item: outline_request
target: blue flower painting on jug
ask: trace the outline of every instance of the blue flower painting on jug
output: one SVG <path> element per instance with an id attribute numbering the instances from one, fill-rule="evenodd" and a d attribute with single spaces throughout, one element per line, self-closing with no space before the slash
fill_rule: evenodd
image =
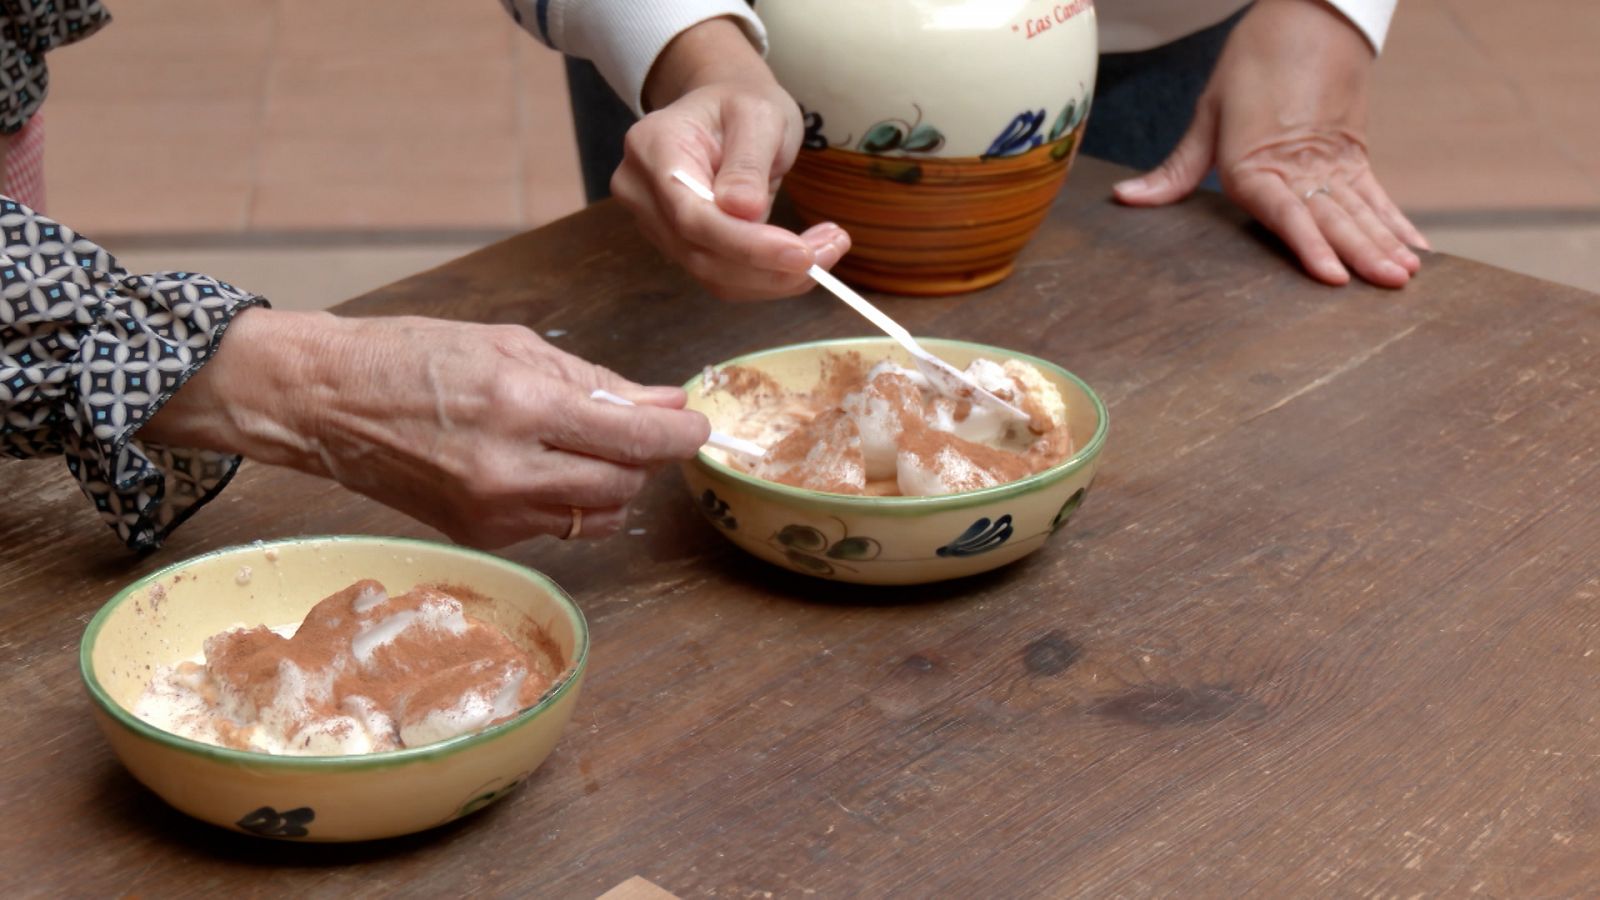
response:
<path id="1" fill-rule="evenodd" d="M 886 118 L 874 123 L 858 141 L 851 135 L 835 142 L 824 134 L 825 120 L 821 111 L 802 109 L 804 126 L 803 148 L 809 150 L 842 149 L 873 155 L 935 155 L 947 145 L 945 135 L 934 125 L 923 122 L 923 110 L 919 104 L 912 103 L 914 114 L 910 119 L 895 117 Z M 1088 90 L 1080 84 L 1080 95 L 1068 101 L 1056 116 L 1048 131 L 1044 127 L 1048 117 L 1046 109 L 1026 110 L 1014 115 L 1002 128 L 981 157 L 985 159 L 1020 155 L 1047 144 L 1052 145 L 1052 156 L 1059 160 L 1070 153 L 1087 118 L 1090 102 Z"/>

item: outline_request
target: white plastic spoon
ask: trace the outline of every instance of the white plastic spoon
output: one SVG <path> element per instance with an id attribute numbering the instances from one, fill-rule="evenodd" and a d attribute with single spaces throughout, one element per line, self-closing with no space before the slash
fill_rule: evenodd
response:
<path id="1" fill-rule="evenodd" d="M 724 434 L 713 430 L 707 442 L 708 445 L 755 459 L 763 458 L 766 450 L 754 442 Z M 595 389 L 591 394 L 591 398 L 622 406 L 637 406 L 634 402 L 603 389 Z"/>
<path id="2" fill-rule="evenodd" d="M 938 392 L 957 398 L 970 397 L 982 404 L 1023 422 L 1029 421 L 1029 415 L 986 389 L 959 370 L 922 347 L 906 329 L 820 266 L 813 265 L 808 271 L 808 276 L 871 322 L 902 346 L 911 356 L 917 368 Z M 709 188 L 681 169 L 674 169 L 671 176 L 702 198 L 713 203 L 716 197 Z"/>

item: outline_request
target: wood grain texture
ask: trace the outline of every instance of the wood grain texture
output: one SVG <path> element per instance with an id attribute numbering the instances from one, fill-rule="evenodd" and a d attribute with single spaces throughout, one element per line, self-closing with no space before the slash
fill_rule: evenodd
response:
<path id="1" fill-rule="evenodd" d="M 746 558 L 697 518 L 675 473 L 663 473 L 638 500 L 632 534 L 597 543 L 528 542 L 505 555 L 548 572 L 577 598 L 593 625 L 592 671 L 577 713 L 557 752 L 521 791 L 482 814 L 429 834 L 351 848 L 270 843 L 213 830 L 170 810 L 121 771 L 91 723 L 74 655 L 85 620 L 122 584 L 158 566 L 231 543 L 311 532 L 426 533 L 399 515 L 307 477 L 253 465 L 155 555 L 134 559 L 115 544 L 55 460 L 0 465 L 0 604 L 7 726 L 0 737 L 0 894 L 324 896 L 461 893 L 590 898 L 636 874 L 680 896 L 1446 895 L 1543 896 L 1593 894 L 1600 879 L 1600 503 L 1600 297 L 1440 255 L 1402 292 L 1316 286 L 1216 197 L 1154 212 L 1116 208 L 1104 199 L 1119 170 L 1085 159 L 1013 277 L 983 294 L 882 304 L 915 332 L 1006 345 L 1066 364 L 1104 394 L 1113 430 L 1094 496 L 1048 548 L 1016 566 L 963 582 L 900 590 L 812 582 Z M 706 297 L 644 246 L 618 208 L 603 205 L 351 302 L 351 314 L 410 312 L 566 330 L 556 343 L 643 381 L 681 382 L 707 362 L 790 341 L 865 333 L 853 313 L 819 295 L 763 305 L 724 305 Z"/>

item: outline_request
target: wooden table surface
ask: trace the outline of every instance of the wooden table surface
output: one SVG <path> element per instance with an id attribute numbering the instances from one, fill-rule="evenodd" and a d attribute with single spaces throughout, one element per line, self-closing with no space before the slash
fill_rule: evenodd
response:
<path id="1" fill-rule="evenodd" d="M 95 518 L 58 460 L 0 464 L 0 605 L 6 726 L 0 741 L 0 895 L 461 893 L 590 898 L 636 874 L 686 897 L 1348 894 L 1550 896 L 1600 890 L 1600 297 L 1441 255 L 1404 291 L 1319 287 L 1215 196 L 1157 212 L 1116 208 L 1106 198 L 1117 168 L 1085 160 L 1014 276 L 991 291 L 956 299 L 883 301 L 912 331 L 1010 346 L 1066 364 L 1099 390 L 1111 408 L 1112 437 L 1090 502 L 1043 552 L 988 577 L 912 589 L 859 588 L 805 579 L 748 559 L 696 516 L 676 472 L 663 473 L 638 501 L 633 533 L 594 543 L 526 542 L 504 555 L 548 572 L 578 599 L 593 627 L 592 669 L 576 715 L 555 754 L 518 793 L 481 814 L 428 834 L 356 847 L 272 843 L 203 826 L 169 809 L 122 771 L 91 722 L 75 659 L 83 624 L 120 585 L 170 561 L 249 540 L 315 533 L 429 534 L 402 516 L 309 477 L 253 465 L 155 555 L 133 558 Z M 708 362 L 779 343 L 865 333 L 861 319 L 823 296 L 752 306 L 710 300 L 642 243 L 619 208 L 603 205 L 352 301 L 350 314 L 418 313 L 564 330 L 555 343 L 642 381 L 679 383 Z"/>

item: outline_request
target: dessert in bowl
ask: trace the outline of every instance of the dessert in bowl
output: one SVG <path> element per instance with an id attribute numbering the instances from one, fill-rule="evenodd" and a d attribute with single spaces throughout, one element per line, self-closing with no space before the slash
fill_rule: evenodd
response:
<path id="1" fill-rule="evenodd" d="M 479 810 L 519 785 L 550 754 L 576 703 L 587 659 L 588 627 L 572 599 L 542 574 L 486 553 L 429 542 L 381 537 L 313 537 L 222 549 L 157 571 L 124 588 L 89 622 L 79 658 L 97 724 L 132 775 L 181 811 L 222 827 L 266 837 L 327 841 L 368 840 L 422 831 Z M 440 645 L 436 652 L 474 658 L 491 646 L 496 666 L 482 678 L 464 678 L 464 668 L 485 666 L 458 659 L 452 677 L 419 680 L 411 694 L 416 716 L 393 715 L 356 703 L 286 727 L 284 710 L 305 698 L 283 699 L 318 673 L 305 663 L 318 649 L 295 649 L 258 626 L 289 632 L 315 609 L 306 629 L 321 628 L 328 644 L 331 624 L 356 624 L 355 651 L 377 666 L 425 630 L 464 643 Z M 241 698 L 229 690 L 253 682 L 260 688 L 258 720 L 239 728 L 217 709 L 237 714 Z M 400 677 L 394 667 L 373 669 L 370 683 Z M 246 652 L 270 643 L 285 645 L 251 659 Z M 213 706 L 183 705 L 204 696 Z M 209 668 L 231 657 L 242 664 Z M 394 699 L 367 689 L 383 703 Z"/>
<path id="2" fill-rule="evenodd" d="M 923 346 L 952 364 L 988 379 L 1003 397 L 1020 402 L 1031 416 L 1026 425 L 1004 421 L 959 400 L 931 396 L 914 378 L 909 357 L 887 337 L 815 342 L 772 349 L 713 366 L 686 385 L 690 407 L 705 412 L 715 429 L 767 444 L 767 457 L 755 462 L 709 448 L 684 465 L 684 477 L 697 506 L 720 533 L 751 554 L 802 574 L 865 584 L 915 584 L 961 577 L 997 568 L 1038 550 L 1072 516 L 1088 494 L 1109 428 L 1105 407 L 1078 377 L 1046 361 L 1004 349 L 959 341 L 926 339 Z M 892 447 L 879 426 L 889 410 L 900 409 L 905 422 Z"/>

